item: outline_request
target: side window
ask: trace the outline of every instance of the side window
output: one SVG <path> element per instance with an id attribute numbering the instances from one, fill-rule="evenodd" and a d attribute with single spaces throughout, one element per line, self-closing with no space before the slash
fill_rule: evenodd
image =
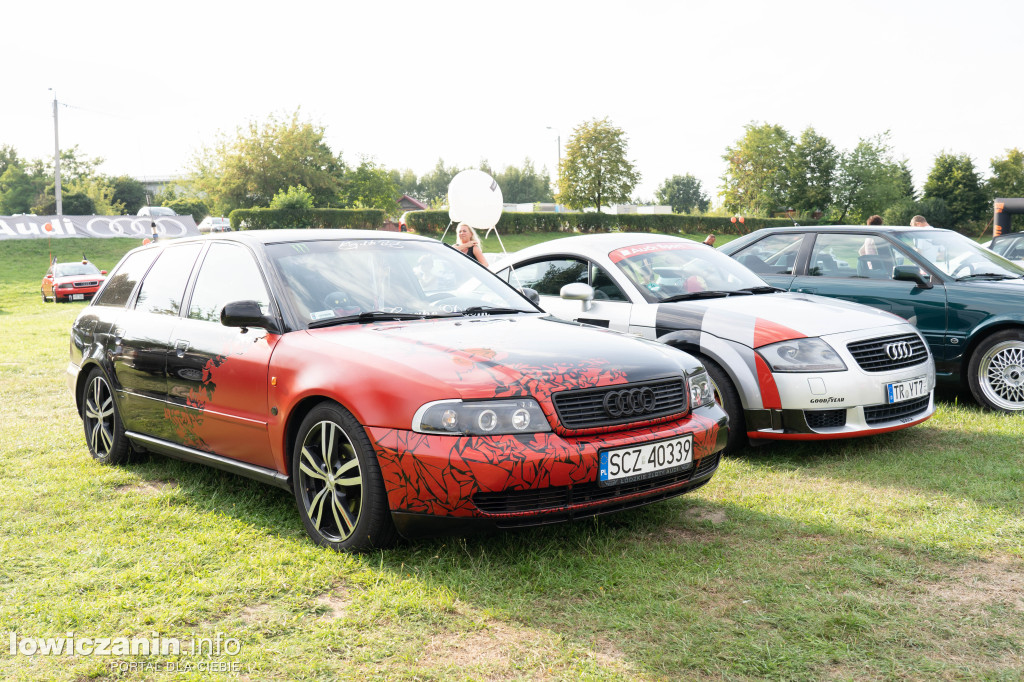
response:
<path id="1" fill-rule="evenodd" d="M 590 283 L 594 290 L 594 296 L 596 300 L 628 301 L 627 297 L 611 278 L 604 269 L 595 264 L 590 263 Z"/>
<path id="2" fill-rule="evenodd" d="M 893 268 L 897 263 L 896 254 L 887 240 L 880 236 L 861 234 L 834 234 L 822 233 L 817 236 L 811 255 L 809 274 L 813 276 L 844 277 L 848 278 L 891 279 Z"/>
<path id="3" fill-rule="evenodd" d="M 243 247 L 231 244 L 213 243 L 202 263 L 191 297 L 188 318 L 219 322 L 221 310 L 226 303 L 241 300 L 256 300 L 264 313 L 270 312 L 270 298 L 260 270 L 251 253 Z"/>
<path id="4" fill-rule="evenodd" d="M 195 260 L 201 248 L 200 243 L 165 248 L 143 281 L 136 305 L 136 310 L 158 314 L 179 315 L 185 288 L 192 271 Z"/>
<path id="5" fill-rule="evenodd" d="M 803 232 L 772 235 L 760 240 L 733 255 L 735 259 L 757 274 L 792 274 L 798 253 L 804 237 Z"/>
<path id="6" fill-rule="evenodd" d="M 99 294 L 94 300 L 93 305 L 113 307 L 122 307 L 126 305 L 139 280 L 160 251 L 156 249 L 149 249 L 131 254 L 124 258 L 108 279 Z"/>
<path id="7" fill-rule="evenodd" d="M 559 296 L 561 289 L 564 285 L 577 282 L 588 283 L 588 263 L 579 260 L 567 258 L 556 258 L 547 260 L 535 261 L 519 267 L 515 268 L 515 276 L 512 281 L 518 278 L 519 284 L 536 290 L 540 295 Z"/>

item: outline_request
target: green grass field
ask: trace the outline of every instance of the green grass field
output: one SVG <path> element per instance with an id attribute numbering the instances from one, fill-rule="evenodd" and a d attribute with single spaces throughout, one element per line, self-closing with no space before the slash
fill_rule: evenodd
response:
<path id="1" fill-rule="evenodd" d="M 307 680 L 368 679 L 409 680 L 1018 680 L 1024 678 L 1024 422 L 1021 417 L 986 413 L 948 394 L 931 421 L 908 430 L 859 440 L 750 449 L 726 460 L 711 483 L 690 495 L 637 510 L 576 524 L 520 532 L 404 543 L 389 552 L 350 557 L 314 547 L 307 539 L 289 493 L 205 468 L 156 457 L 122 468 L 100 467 L 90 459 L 64 378 L 70 325 L 84 304 L 42 303 L 38 290 L 49 252 L 45 241 L 0 242 L 0 403 L 7 411 L 0 432 L 0 680 Z M 35 638 L 67 637 L 78 638 L 162 638 L 223 640 L 228 645 L 208 655 L 26 655 Z M 54 240 L 51 249 L 65 259 L 85 255 L 108 270 L 134 240 Z"/>

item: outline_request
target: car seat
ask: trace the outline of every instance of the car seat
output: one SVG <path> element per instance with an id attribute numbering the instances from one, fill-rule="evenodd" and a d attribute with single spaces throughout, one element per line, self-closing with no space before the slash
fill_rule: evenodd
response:
<path id="1" fill-rule="evenodd" d="M 862 277 L 878 279 L 886 279 L 890 277 L 891 273 L 891 267 L 887 267 L 887 261 L 883 257 L 876 255 L 863 255 L 858 257 L 858 263 L 857 268 L 858 276 Z"/>

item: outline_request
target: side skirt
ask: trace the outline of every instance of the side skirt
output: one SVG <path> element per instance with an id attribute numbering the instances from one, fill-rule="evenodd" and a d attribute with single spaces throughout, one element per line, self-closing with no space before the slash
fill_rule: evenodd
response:
<path id="1" fill-rule="evenodd" d="M 183 461 L 201 464 L 217 469 L 252 479 L 290 491 L 292 490 L 289 477 L 275 470 L 261 467 L 179 445 L 130 431 L 125 434 L 131 442 L 146 450 Z"/>

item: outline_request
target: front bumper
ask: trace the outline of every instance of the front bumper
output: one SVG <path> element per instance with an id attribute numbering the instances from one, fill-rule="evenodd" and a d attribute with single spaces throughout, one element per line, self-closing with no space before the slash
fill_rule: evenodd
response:
<path id="1" fill-rule="evenodd" d="M 701 407 L 683 419 L 647 427 L 583 436 L 561 436 L 552 432 L 520 436 L 464 437 L 434 436 L 402 430 L 367 428 L 376 451 L 392 513 L 400 532 L 408 537 L 469 530 L 476 527 L 502 528 L 550 524 L 639 506 L 678 495 L 708 482 L 718 467 L 718 453 L 725 445 L 728 433 L 727 418 L 718 406 Z M 693 434 L 693 464 L 685 470 L 642 481 L 606 487 L 597 484 L 601 450 L 660 440 L 688 433 Z"/>

